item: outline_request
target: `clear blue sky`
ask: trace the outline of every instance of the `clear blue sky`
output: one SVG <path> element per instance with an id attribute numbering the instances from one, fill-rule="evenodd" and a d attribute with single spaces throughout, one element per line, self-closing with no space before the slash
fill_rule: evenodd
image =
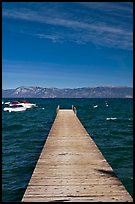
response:
<path id="1" fill-rule="evenodd" d="M 2 4 L 2 88 L 16 88 L 20 86 L 35 86 L 46 87 L 69 88 L 85 87 L 106 86 L 133 86 L 133 44 L 132 40 L 133 30 L 133 4 L 126 2 L 6 2 Z"/>

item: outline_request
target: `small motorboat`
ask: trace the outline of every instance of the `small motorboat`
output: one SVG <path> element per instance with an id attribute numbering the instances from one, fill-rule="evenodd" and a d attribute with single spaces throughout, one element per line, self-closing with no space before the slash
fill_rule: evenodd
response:
<path id="1" fill-rule="evenodd" d="M 27 109 L 28 108 L 38 107 L 36 106 L 37 105 L 24 100 L 21 100 L 17 101 L 5 102 L 5 108 L 2 110 L 6 111 L 10 111 L 8 112 L 15 111 L 23 111 Z"/>
<path id="2" fill-rule="evenodd" d="M 19 104 L 16 104 L 11 106 L 11 104 L 7 104 L 4 108 L 3 110 L 6 111 L 12 112 L 25 111 L 26 109 L 26 108 Z"/>
<path id="3" fill-rule="evenodd" d="M 26 108 L 29 108 L 36 107 L 36 104 L 34 104 L 24 100 L 20 100 L 18 101 L 6 102 L 5 105 L 9 105 L 11 107 L 15 105 L 21 105 Z"/>
<path id="4" fill-rule="evenodd" d="M 35 106 L 37 105 L 24 100 L 19 100 L 18 102 L 23 106 L 27 108 L 37 107 Z"/>

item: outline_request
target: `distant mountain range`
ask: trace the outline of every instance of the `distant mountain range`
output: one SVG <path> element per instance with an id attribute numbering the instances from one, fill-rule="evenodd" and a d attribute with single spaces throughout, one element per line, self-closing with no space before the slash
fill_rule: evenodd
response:
<path id="1" fill-rule="evenodd" d="M 118 86 L 102 86 L 91 88 L 93 87 L 72 88 L 74 89 L 68 88 L 62 88 L 64 89 L 56 88 L 52 88 L 32 87 L 28 87 L 22 86 L 15 89 L 9 89 L 3 90 L 2 88 L 2 98 L 133 98 L 133 89 L 132 87 Z"/>

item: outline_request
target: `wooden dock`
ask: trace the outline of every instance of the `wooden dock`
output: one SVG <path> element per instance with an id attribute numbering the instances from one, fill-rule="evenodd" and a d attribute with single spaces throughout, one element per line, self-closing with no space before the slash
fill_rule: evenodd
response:
<path id="1" fill-rule="evenodd" d="M 54 122 L 47 139 L 33 173 L 23 197 L 21 202 L 49 202 L 54 201 L 69 202 L 121 202 L 133 202 L 133 200 L 119 179 L 117 178 L 112 169 L 92 139 L 81 123 L 76 115 L 72 109 L 70 110 L 65 109 L 61 110 L 57 110 L 57 115 Z"/>

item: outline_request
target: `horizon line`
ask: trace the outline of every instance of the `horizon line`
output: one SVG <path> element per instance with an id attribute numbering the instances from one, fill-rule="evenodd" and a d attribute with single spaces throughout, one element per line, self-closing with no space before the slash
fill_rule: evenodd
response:
<path id="1" fill-rule="evenodd" d="M 2 88 L 2 90 L 10 90 L 8 89 L 12 90 L 10 89 L 26 88 L 31 88 L 29 87 L 34 88 L 41 88 L 56 89 L 72 89 L 87 88 L 95 88 L 102 87 L 106 88 L 104 87 L 109 88 L 133 88 L 133 86 L 129 86 L 121 85 L 117 86 L 119 85 L 114 86 L 116 85 L 99 85 L 95 86 L 90 86 L 76 87 L 71 88 L 67 87 L 63 88 L 53 87 L 48 87 L 34 86 L 21 86 L 14 88 Z"/>

